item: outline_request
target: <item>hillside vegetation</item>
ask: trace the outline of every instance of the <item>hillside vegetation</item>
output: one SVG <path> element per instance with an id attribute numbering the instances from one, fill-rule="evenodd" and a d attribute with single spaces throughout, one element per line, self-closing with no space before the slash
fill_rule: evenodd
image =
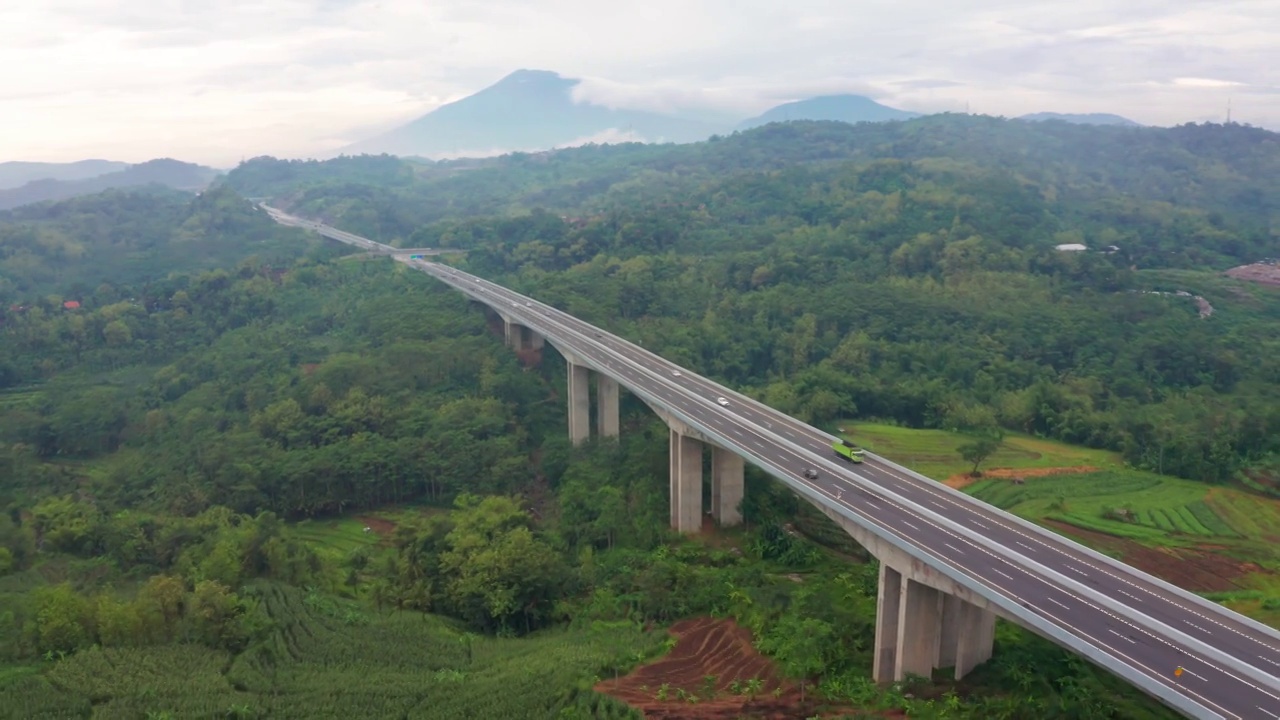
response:
<path id="1" fill-rule="evenodd" d="M 300 254 L 321 246 L 314 237 L 277 225 L 262 211 L 227 189 L 215 189 L 195 197 L 169 189 L 146 190 L 114 190 L 56 203 L 29 206 L 0 213 L 0 322 L 10 305 L 70 300 L 108 303 L 122 299 L 112 287 L 145 286 L 175 272 L 230 267 L 254 254 L 262 261 L 289 265 Z M 325 256 L 346 252 L 333 248 L 321 250 Z"/>
<path id="2" fill-rule="evenodd" d="M 21 716 L 209 714 L 254 717 L 331 708 L 429 718 L 437 711 L 519 714 L 494 687 L 528 687 L 530 715 L 627 717 L 630 711 L 591 690 L 669 647 L 654 630 L 689 617 L 733 616 L 784 675 L 813 694 L 804 716 L 852 706 L 951 718 L 1163 718 L 1171 715 L 1119 681 L 1023 631 L 1001 624 L 994 658 L 962 683 L 923 680 L 882 688 L 869 684 L 877 569 L 845 544 L 834 554 L 811 542 L 840 532 L 751 468 L 741 529 L 684 540 L 668 532 L 667 431 L 635 398 L 624 398 L 621 441 L 572 449 L 564 437 L 564 365 L 553 349 L 517 360 L 486 315 L 430 278 L 389 262 L 337 262 L 298 231 L 278 228 L 236 193 L 277 198 L 294 210 L 407 243 L 467 248 L 466 267 L 600 324 L 813 423 L 871 429 L 873 442 L 907 442 L 904 427 L 1010 440 L 991 462 L 1030 455 L 1045 437 L 1081 443 L 1082 488 L 1125 484 L 1136 521 L 1113 521 L 1178 549 L 1234 531 L 1241 551 L 1261 537 L 1240 505 L 1209 493 L 1279 450 L 1277 295 L 1209 272 L 1271 251 L 1272 136 L 1236 126 L 1152 130 L 936 117 L 887 126 L 777 125 L 695 146 L 593 148 L 480 162 L 409 165 L 388 157 L 299 164 L 256 159 L 195 200 L 115 192 L 5 215 L 8 270 L 0 348 L 0 659 L 0 695 L 22 698 Z M 1067 475 L 1001 485 L 996 474 L 969 489 L 1020 513 L 1076 519 L 1105 513 L 1111 500 L 1056 496 Z M 1182 475 L 1166 499 L 1152 497 L 1153 471 Z M 1052 245 L 1080 240 L 1121 251 L 1063 254 Z M 1208 318 L 1186 297 L 1138 292 L 1190 290 L 1215 306 Z M 122 263 L 129 247 L 143 253 L 145 268 Z M 670 689 L 631 687 L 665 703 Z M 1219 526 L 1198 508 L 1223 508 Z"/>

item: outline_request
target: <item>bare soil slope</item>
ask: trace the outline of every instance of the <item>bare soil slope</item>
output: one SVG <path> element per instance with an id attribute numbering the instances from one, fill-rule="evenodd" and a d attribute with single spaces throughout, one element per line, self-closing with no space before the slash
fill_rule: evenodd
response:
<path id="1" fill-rule="evenodd" d="M 749 631 L 726 619 L 699 618 L 679 622 L 670 629 L 678 641 L 670 653 L 652 664 L 641 667 L 624 677 L 599 683 L 594 689 L 619 699 L 640 710 L 646 717 L 667 720 L 731 720 L 746 718 L 777 720 L 838 715 L 832 711 L 824 711 L 812 702 L 801 703 L 799 688 L 779 677 L 770 661 L 753 648 Z M 733 694 L 729 688 L 736 679 L 743 687 L 752 678 L 761 681 L 755 697 Z M 707 692 L 707 676 L 714 676 L 714 695 Z"/>

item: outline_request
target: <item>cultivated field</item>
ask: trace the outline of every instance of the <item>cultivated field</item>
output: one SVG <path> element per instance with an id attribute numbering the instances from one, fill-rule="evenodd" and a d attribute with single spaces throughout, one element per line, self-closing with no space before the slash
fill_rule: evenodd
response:
<path id="1" fill-rule="evenodd" d="M 459 718 L 636 717 L 625 705 L 581 686 L 581 679 L 627 669 L 662 649 L 663 633 L 644 633 L 633 625 L 608 625 L 517 640 L 466 635 L 447 620 L 415 613 L 371 614 L 360 606 L 270 583 L 258 583 L 248 594 L 263 605 L 272 622 L 272 636 L 265 645 L 235 656 L 193 645 L 88 650 L 59 661 L 44 675 L 26 674 L 18 667 L 0 685 L 0 718 L 99 717 L 103 718 L 256 717 L 289 718 Z"/>
<path id="2" fill-rule="evenodd" d="M 1216 594 L 1217 599 L 1268 622 L 1280 622 L 1280 582 L 1273 573 L 1280 570 L 1280 501 L 1241 488 L 1214 486 L 1125 468 L 1116 454 L 1023 436 L 1008 436 L 997 453 L 983 463 L 984 477 L 964 484 L 965 491 L 993 505 L 1050 528 L 1189 589 Z M 968 440 L 962 435 L 936 430 L 916 430 L 884 425 L 846 422 L 843 426 L 857 443 L 938 480 L 956 480 L 970 469 L 955 450 Z"/>

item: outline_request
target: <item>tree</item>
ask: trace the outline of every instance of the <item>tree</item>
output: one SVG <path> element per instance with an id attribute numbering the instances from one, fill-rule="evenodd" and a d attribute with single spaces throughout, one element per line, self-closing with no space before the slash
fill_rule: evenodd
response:
<path id="1" fill-rule="evenodd" d="M 809 679 L 825 670 L 828 662 L 827 654 L 833 646 L 834 629 L 830 623 L 813 617 L 801 617 L 794 612 L 790 612 L 778 621 L 761 644 L 761 648 L 776 657 L 786 674 L 801 678 L 801 700 L 804 701 L 806 684 Z"/>
<path id="2" fill-rule="evenodd" d="M 1002 440 L 994 437 L 980 437 L 972 441 L 957 447 L 957 451 L 965 461 L 972 463 L 973 467 L 970 474 L 975 477 L 979 476 L 979 466 L 999 449 Z"/>

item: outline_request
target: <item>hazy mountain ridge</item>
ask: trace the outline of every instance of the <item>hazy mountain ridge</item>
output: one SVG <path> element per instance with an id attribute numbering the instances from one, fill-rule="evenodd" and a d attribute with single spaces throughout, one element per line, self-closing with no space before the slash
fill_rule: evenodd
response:
<path id="1" fill-rule="evenodd" d="M 1122 116 L 1110 113 L 1072 113 L 1038 112 L 1020 116 L 1016 119 L 1027 121 L 1049 121 L 1056 120 L 1074 124 L 1137 127 L 1142 127 L 1143 125 Z"/>
<path id="2" fill-rule="evenodd" d="M 746 130 L 773 122 L 783 122 L 795 120 L 825 120 L 851 123 L 905 120 L 920 117 L 921 113 L 900 110 L 879 103 L 861 95 L 844 94 L 817 97 L 781 104 L 758 116 L 743 121 L 737 126 L 737 130 Z"/>
<path id="3" fill-rule="evenodd" d="M 397 129 L 345 147 L 340 152 L 344 154 L 373 154 L 418 155 L 432 157 L 542 150 L 578 143 L 604 135 L 601 139 L 643 139 L 649 142 L 690 142 L 707 138 L 719 129 L 713 125 L 688 118 L 642 111 L 615 109 L 574 100 L 572 90 L 581 81 L 538 70 L 518 70 L 491 86 L 461 100 L 447 104 Z"/>
<path id="4" fill-rule="evenodd" d="M 85 180 L 102 175 L 127 169 L 129 163 L 97 159 L 88 159 L 65 163 L 16 161 L 0 162 L 0 190 L 15 188 L 34 181 L 45 180 L 72 181 Z"/>
<path id="5" fill-rule="evenodd" d="M 129 166 L 125 169 L 79 180 L 62 180 L 46 179 L 33 181 L 12 189 L 0 190 L 0 210 L 13 208 L 29 204 L 98 193 L 108 189 L 156 185 L 178 190 L 195 192 L 203 189 L 221 173 L 212 168 L 165 158 Z"/>
<path id="6" fill-rule="evenodd" d="M 515 152 L 535 152 L 595 142 L 687 143 L 701 141 L 715 134 L 727 134 L 777 122 L 802 121 L 835 121 L 849 123 L 900 121 L 921 117 L 927 114 L 898 109 L 857 94 L 824 95 L 784 103 L 738 123 L 683 114 L 612 108 L 575 99 L 574 90 L 582 81 L 549 71 L 523 69 L 514 72 L 473 95 L 442 106 L 394 130 L 347 145 L 329 156 L 379 154 L 425 158 L 484 157 Z M 1042 112 L 1020 116 L 1025 121 L 1057 120 L 1073 124 L 1141 127 L 1139 123 L 1109 112 L 1079 114 Z"/>

